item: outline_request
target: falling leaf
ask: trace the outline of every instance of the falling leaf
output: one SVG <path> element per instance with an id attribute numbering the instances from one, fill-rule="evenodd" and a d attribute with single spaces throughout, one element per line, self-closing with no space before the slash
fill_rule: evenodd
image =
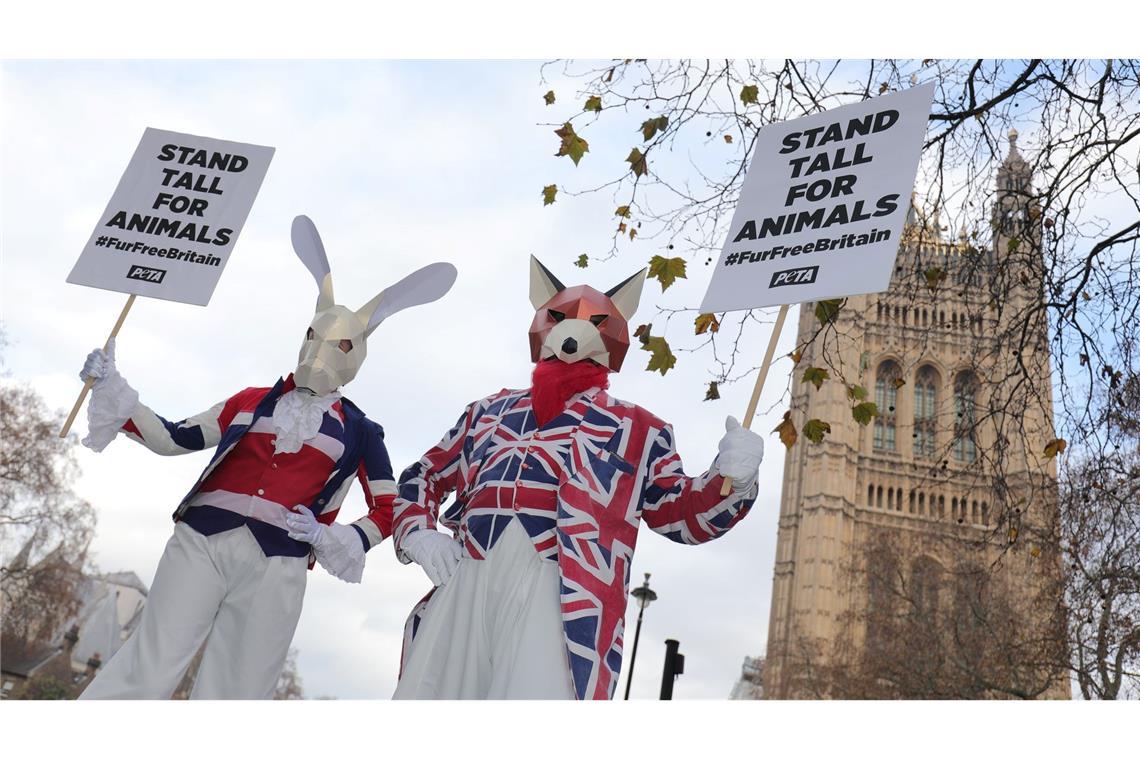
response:
<path id="1" fill-rule="evenodd" d="M 667 341 L 662 337 L 651 337 L 644 343 L 642 350 L 650 351 L 651 355 L 646 371 L 658 371 L 663 377 L 667 371 L 675 366 L 676 358 L 673 354 Z"/>
<path id="2" fill-rule="evenodd" d="M 859 424 L 865 426 L 875 417 L 879 415 L 877 405 L 873 402 L 864 402 L 852 407 L 852 413 L 853 419 Z"/>
<path id="3" fill-rule="evenodd" d="M 629 218 L 631 214 L 629 205 L 624 205 L 617 207 L 615 214 L 616 215 L 623 218 Z"/>
<path id="4" fill-rule="evenodd" d="M 587 254 L 583 253 L 578 258 L 574 263 L 578 267 L 583 268 L 587 268 L 588 264 L 588 258 Z"/>
<path id="5" fill-rule="evenodd" d="M 630 163 L 631 169 L 636 176 L 640 176 L 647 173 L 647 166 L 646 159 L 639 149 L 635 147 L 631 151 L 626 161 Z"/>
<path id="6" fill-rule="evenodd" d="M 901 377 L 897 377 L 892 380 L 892 384 L 896 390 L 900 388 L 906 384 L 906 380 Z"/>
<path id="7" fill-rule="evenodd" d="M 784 412 L 783 420 L 772 432 L 778 433 L 782 443 L 789 449 L 796 443 L 798 436 L 795 426 L 791 418 L 791 411 Z"/>
<path id="8" fill-rule="evenodd" d="M 834 322 L 839 312 L 842 299 L 832 299 L 817 302 L 814 312 L 816 317 L 823 324 Z"/>
<path id="9" fill-rule="evenodd" d="M 924 275 L 928 289 L 932 292 L 936 290 L 939 285 L 946 279 L 947 274 L 942 268 L 929 268 L 925 270 Z"/>
<path id="10" fill-rule="evenodd" d="M 831 428 L 829 423 L 814 418 L 807 421 L 804 425 L 802 431 L 809 441 L 816 443 L 822 442 L 824 435 L 831 432 Z"/>
<path id="11" fill-rule="evenodd" d="M 822 383 L 829 378 L 829 373 L 825 369 L 818 367 L 809 367 L 803 372 L 802 382 L 814 384 L 817 390 L 821 387 Z"/>
<path id="12" fill-rule="evenodd" d="M 587 141 L 576 134 L 572 125 L 567 121 L 560 129 L 554 130 L 555 134 L 560 137 L 562 141 L 559 150 L 555 155 L 560 156 L 569 156 L 576 166 L 581 158 L 589 149 Z"/>
<path id="13" fill-rule="evenodd" d="M 728 144 L 732 144 L 733 142 L 733 135 L 729 134 L 725 134 L 723 137 L 724 141 Z"/>
<path id="14" fill-rule="evenodd" d="M 740 100 L 742 104 L 758 104 L 758 86 L 753 84 L 754 85 L 745 85 L 740 92 Z"/>
<path id="15" fill-rule="evenodd" d="M 1052 459 L 1060 453 L 1063 453 L 1067 447 L 1067 440 L 1059 438 L 1049 441 L 1044 448 L 1044 454 L 1047 459 Z"/>
<path id="16" fill-rule="evenodd" d="M 661 116 L 656 118 L 646 120 L 640 127 L 644 140 L 647 141 L 654 137 L 659 131 L 663 132 L 668 126 L 668 116 Z"/>
<path id="17" fill-rule="evenodd" d="M 865 387 L 857 385 L 851 385 L 847 387 L 847 395 L 850 400 L 859 401 L 865 400 L 868 396 L 868 392 Z"/>
<path id="18" fill-rule="evenodd" d="M 719 331 L 720 324 L 715 315 L 711 313 L 699 314 L 695 319 L 695 334 L 700 335 L 708 332 L 715 333 Z"/>
<path id="19" fill-rule="evenodd" d="M 681 257 L 667 258 L 656 255 L 651 258 L 647 277 L 659 279 L 663 293 L 679 278 L 687 280 L 686 269 L 686 261 Z"/>
<path id="20" fill-rule="evenodd" d="M 596 95 L 588 98 L 585 103 L 584 108 L 585 111 L 590 111 L 599 112 L 602 110 L 601 97 Z"/>
<path id="21" fill-rule="evenodd" d="M 549 90 L 543 97 L 546 105 L 552 105 L 555 101 L 555 94 L 553 90 Z"/>
<path id="22" fill-rule="evenodd" d="M 716 400 L 720 399 L 718 384 L 716 381 L 711 381 L 705 395 L 704 399 L 705 401 L 712 400 Z"/>
<path id="23" fill-rule="evenodd" d="M 650 337 L 651 324 L 642 324 L 636 328 L 633 334 L 634 337 L 639 339 L 643 346 L 646 344 Z"/>
<path id="24" fill-rule="evenodd" d="M 555 198 L 557 191 L 557 187 L 555 184 L 545 186 L 542 191 L 544 206 L 549 205 L 555 202 Z"/>

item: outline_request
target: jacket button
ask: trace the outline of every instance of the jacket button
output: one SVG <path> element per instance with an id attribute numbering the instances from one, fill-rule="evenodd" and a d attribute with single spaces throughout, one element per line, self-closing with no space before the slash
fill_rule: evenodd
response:
<path id="1" fill-rule="evenodd" d="M 264 489 L 258 489 L 257 494 L 259 495 L 263 495 L 264 493 Z"/>
<path id="2" fill-rule="evenodd" d="M 326 503 L 326 500 L 324 499 L 319 499 L 318 502 L 318 504 L 322 505 Z"/>

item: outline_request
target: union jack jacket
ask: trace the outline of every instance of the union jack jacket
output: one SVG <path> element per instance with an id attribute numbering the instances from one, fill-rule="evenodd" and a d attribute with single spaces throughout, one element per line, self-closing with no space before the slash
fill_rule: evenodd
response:
<path id="1" fill-rule="evenodd" d="M 453 490 L 457 498 L 442 522 L 454 528 L 465 506 L 481 489 L 501 487 L 505 471 L 516 483 L 557 480 L 557 557 L 561 579 L 561 606 L 567 662 L 578 699 L 612 699 L 620 670 L 630 569 L 640 521 L 674 541 L 693 545 L 713 540 L 731 529 L 751 508 L 757 489 L 721 498 L 722 477 L 713 470 L 693 478 L 685 476 L 675 448 L 672 427 L 640 407 L 615 399 L 599 389 L 575 395 L 563 413 L 535 432 L 532 415 L 507 414 L 520 404 L 529 402 L 529 390 L 505 390 L 469 405 L 453 429 L 417 463 L 404 470 L 393 507 L 393 533 L 397 555 L 404 563 L 411 561 L 402 551 L 403 540 L 414 530 L 435 529 L 440 505 Z M 500 466 L 495 450 L 512 445 L 533 432 L 547 441 L 560 440 L 560 457 L 533 456 L 513 465 Z M 412 610 L 405 632 L 405 654 L 413 638 L 429 595 Z M 495 461 L 495 467 L 482 467 L 486 461 Z"/>

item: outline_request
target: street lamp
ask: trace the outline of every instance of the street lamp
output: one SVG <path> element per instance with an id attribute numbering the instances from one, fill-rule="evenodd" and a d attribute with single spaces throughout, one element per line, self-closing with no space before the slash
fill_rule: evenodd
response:
<path id="1" fill-rule="evenodd" d="M 639 605 L 639 612 L 636 625 L 634 643 L 628 673 L 624 699 L 628 701 L 637 653 L 640 632 L 644 610 L 648 607 L 651 602 L 657 599 L 657 595 L 649 586 L 650 573 L 645 573 L 645 579 L 642 585 L 634 589 L 631 593 Z"/>

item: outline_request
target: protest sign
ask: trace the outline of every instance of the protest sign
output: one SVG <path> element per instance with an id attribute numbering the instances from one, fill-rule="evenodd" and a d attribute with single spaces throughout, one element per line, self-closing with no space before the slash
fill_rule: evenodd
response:
<path id="1" fill-rule="evenodd" d="M 274 148 L 147 128 L 113 195 L 66 282 L 198 305 L 208 304 L 261 185 L 274 152 Z"/>
<path id="2" fill-rule="evenodd" d="M 752 158 L 717 266 L 701 307 L 702 314 L 834 298 L 887 290 L 909 204 L 934 88 L 929 84 L 798 119 L 769 125 L 758 133 Z"/>
<path id="3" fill-rule="evenodd" d="M 707 313 L 781 305 L 742 425 L 750 428 L 790 304 L 882 291 L 888 289 L 910 200 L 935 87 L 932 83 L 798 119 L 774 124 L 760 130 L 728 234 L 700 311 Z M 726 478 L 721 494 L 727 496 L 732 482 Z"/>

